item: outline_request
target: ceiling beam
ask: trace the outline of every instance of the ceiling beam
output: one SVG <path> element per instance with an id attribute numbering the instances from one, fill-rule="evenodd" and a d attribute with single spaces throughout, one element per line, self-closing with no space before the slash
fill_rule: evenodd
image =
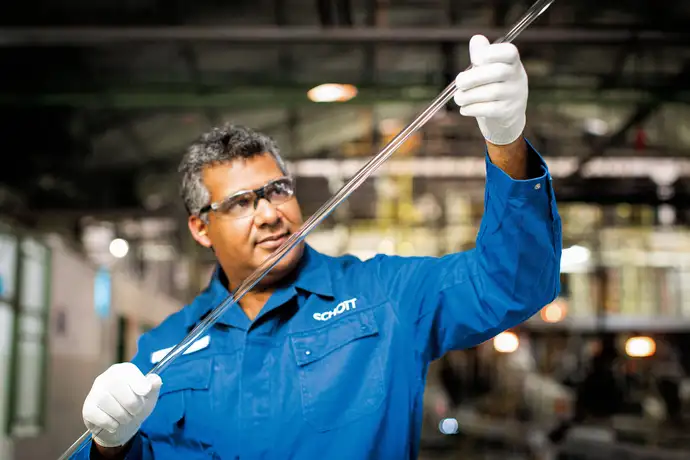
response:
<path id="1" fill-rule="evenodd" d="M 581 175 L 584 167 L 595 158 L 603 156 L 608 149 L 624 143 L 629 132 L 637 126 L 639 126 L 647 119 L 660 109 L 663 105 L 669 101 L 675 100 L 679 93 L 684 89 L 687 78 L 690 73 L 690 59 L 686 59 L 683 64 L 680 72 L 669 81 L 669 85 L 658 89 L 650 94 L 650 98 L 644 101 L 639 102 L 635 109 L 617 131 L 596 144 L 591 151 L 580 159 L 580 163 L 571 176 L 572 179 L 577 180 Z"/>
<path id="2" fill-rule="evenodd" d="M 622 45 L 616 54 L 612 64 L 610 73 L 602 77 L 599 83 L 599 89 L 602 90 L 610 89 L 616 86 L 623 77 L 625 66 L 630 57 L 637 57 L 639 46 L 635 40 Z"/>
<path id="3" fill-rule="evenodd" d="M 578 167 L 572 172 L 572 177 L 577 177 L 581 175 L 584 167 L 593 159 L 604 155 L 607 150 L 613 147 L 623 144 L 629 132 L 635 127 L 642 123 L 661 107 L 662 101 L 658 99 L 640 104 L 616 132 L 607 137 L 603 141 L 596 144 L 594 148 L 580 159 Z"/>
<path id="4" fill-rule="evenodd" d="M 180 54 L 189 72 L 190 79 L 196 91 L 199 95 L 203 95 L 206 91 L 207 86 L 204 83 L 204 76 L 200 69 L 198 55 L 196 49 L 189 44 L 184 44 L 179 47 Z M 212 125 L 216 125 L 220 123 L 221 116 L 217 109 L 210 107 L 204 107 L 204 114 L 208 122 Z"/>
<path id="5" fill-rule="evenodd" d="M 139 72 L 129 72 L 125 70 L 95 77 L 83 78 L 98 70 L 79 69 L 66 73 L 43 84 L 27 87 L 22 80 L 6 81 L 1 87 L 0 92 L 29 96 L 36 94 L 56 92 L 63 93 L 95 93 L 99 91 L 117 93 L 168 93 L 192 91 L 200 93 L 207 92 L 222 92 L 238 88 L 259 89 L 269 98 L 275 88 L 279 91 L 292 90 L 305 91 L 324 82 L 353 84 L 365 89 L 373 87 L 378 90 L 408 90 L 422 86 L 434 87 L 439 91 L 446 87 L 449 81 L 444 72 L 455 65 L 452 54 L 442 52 L 457 47 L 452 43 L 442 43 L 430 48 L 427 52 L 438 54 L 438 62 L 416 70 L 405 69 L 391 70 L 362 61 L 356 52 L 345 57 L 347 64 L 355 71 L 330 70 L 322 67 L 330 55 L 310 56 L 310 62 L 299 62 L 304 74 L 297 78 L 284 70 L 269 73 L 264 69 L 250 70 L 198 71 L 196 78 L 191 71 L 160 68 L 143 69 Z M 540 68 L 540 59 L 528 50 L 523 53 L 523 60 L 530 76 L 530 90 L 576 90 L 580 92 L 598 90 L 633 90 L 663 93 L 672 87 L 678 90 L 678 74 L 664 69 L 648 70 L 621 75 L 612 87 L 600 89 L 600 82 L 609 74 L 596 69 L 575 69 L 544 73 Z M 359 76 L 356 69 L 371 64 L 369 76 Z M 461 67 L 448 73 L 454 77 L 456 72 L 465 67 Z M 417 58 L 417 54 L 411 54 L 413 60 Z"/>
<path id="6" fill-rule="evenodd" d="M 461 147 L 451 149 L 442 155 L 418 156 L 402 159 L 393 157 L 374 175 L 399 176 L 413 175 L 418 178 L 449 178 L 480 179 L 484 178 L 486 166 L 484 158 L 480 155 L 482 147 L 481 141 L 469 141 L 460 143 Z M 680 178 L 690 178 L 690 160 L 679 149 L 670 153 L 676 156 L 637 156 L 638 153 L 630 149 L 620 149 L 616 151 L 617 157 L 604 157 L 593 160 L 583 172 L 583 179 L 610 179 L 649 178 L 670 168 L 676 170 Z M 371 155 L 357 157 L 303 158 L 290 156 L 286 156 L 288 168 L 296 177 L 351 177 L 370 159 Z M 171 154 L 153 158 L 144 159 L 135 163 L 105 164 L 84 170 L 84 173 L 103 175 L 108 174 L 127 175 L 155 173 L 163 174 L 175 172 L 180 156 Z M 567 179 L 578 164 L 577 148 L 573 146 L 561 152 L 541 151 L 554 179 Z M 371 148 L 371 154 L 376 153 Z"/>
<path id="7" fill-rule="evenodd" d="M 388 160 L 374 175 L 399 176 L 407 176 L 435 178 L 484 178 L 486 167 L 484 158 L 480 156 L 467 156 L 467 152 L 461 156 L 425 157 L 414 157 L 401 160 L 395 159 Z M 668 158 L 627 156 L 615 158 L 603 157 L 591 162 L 583 173 L 584 178 L 595 179 L 651 178 L 660 171 L 672 168 L 678 172 L 678 177 L 686 178 L 690 177 L 690 159 L 683 157 Z M 298 177 L 332 177 L 337 176 L 350 177 L 363 167 L 368 158 L 336 159 L 304 159 L 286 162 L 291 172 Z M 568 178 L 571 172 L 577 165 L 579 160 L 577 156 L 560 157 L 552 156 L 543 156 L 551 175 L 554 179 Z M 468 152 L 479 152 L 481 148 L 480 142 Z"/>
<path id="8" fill-rule="evenodd" d="M 0 46 L 6 47 L 29 46 L 85 46 L 141 43 L 146 42 L 166 42 L 178 44 L 185 41 L 200 42 L 285 44 L 290 43 L 397 43 L 401 44 L 420 43 L 458 42 L 465 43 L 475 34 L 483 34 L 493 41 L 506 33 L 505 28 L 472 27 L 446 27 L 409 28 L 357 27 L 340 28 L 263 26 L 250 27 L 170 26 L 166 27 L 128 27 L 0 28 Z M 651 30 L 550 28 L 529 28 L 521 34 L 518 41 L 522 43 L 589 45 L 621 45 L 634 40 L 641 44 L 654 45 L 686 45 L 690 43 L 690 31 Z"/>
<path id="9" fill-rule="evenodd" d="M 308 87 L 237 86 L 231 89 L 210 91 L 200 94 L 194 90 L 157 90 L 153 88 L 139 91 L 137 89 L 109 90 L 107 98 L 101 98 L 99 92 L 49 92 L 29 94 L 0 93 L 0 105 L 12 106 L 37 107 L 47 106 L 95 109 L 162 109 L 166 110 L 200 108 L 256 109 L 302 107 L 316 104 L 307 98 Z M 564 104 L 579 104 L 620 105 L 626 106 L 651 102 L 655 97 L 648 92 L 635 90 L 608 91 L 600 94 L 583 88 L 543 89 L 531 85 L 530 90 L 530 103 L 543 105 Z M 437 86 L 422 85 L 401 87 L 359 87 L 357 97 L 341 105 L 367 106 L 390 103 L 428 103 L 439 94 L 440 90 Z M 690 90 L 675 92 L 673 103 L 690 103 Z"/>

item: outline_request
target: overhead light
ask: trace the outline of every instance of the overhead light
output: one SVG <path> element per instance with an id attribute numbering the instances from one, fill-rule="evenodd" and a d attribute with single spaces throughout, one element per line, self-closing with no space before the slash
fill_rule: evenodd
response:
<path id="1" fill-rule="evenodd" d="M 563 320 L 566 316 L 567 312 L 567 308 L 565 303 L 562 299 L 558 299 L 544 307 L 541 311 L 540 315 L 543 321 L 549 323 L 557 323 Z"/>
<path id="2" fill-rule="evenodd" d="M 442 434 L 446 435 L 457 434 L 459 430 L 459 425 L 458 421 L 454 418 L 445 418 L 439 422 L 439 430 Z"/>
<path id="3" fill-rule="evenodd" d="M 493 343 L 494 348 L 497 352 L 502 353 L 511 353 L 517 350 L 519 346 L 519 340 L 516 334 L 512 332 L 507 331 L 499 334 L 494 338 Z"/>
<path id="4" fill-rule="evenodd" d="M 632 337 L 627 340 L 625 344 L 625 351 L 628 356 L 638 358 L 646 358 L 654 355 L 656 350 L 656 342 L 650 337 L 639 336 L 635 337 Z"/>
<path id="5" fill-rule="evenodd" d="M 317 86 L 308 91 L 307 95 L 310 100 L 314 102 L 345 102 L 354 98 L 358 92 L 355 86 L 348 84 L 336 84 L 330 83 Z"/>
<path id="6" fill-rule="evenodd" d="M 109 246 L 109 250 L 112 256 L 118 258 L 122 258 L 126 256 L 129 250 L 129 245 L 127 241 L 121 238 L 117 238 L 112 240 Z"/>
<path id="7" fill-rule="evenodd" d="M 378 245 L 378 252 L 384 254 L 391 255 L 395 254 L 396 244 L 394 240 L 390 238 L 383 238 Z"/>
<path id="8" fill-rule="evenodd" d="M 606 135 L 609 131 L 609 127 L 607 122 L 603 120 L 596 118 L 589 118 L 584 120 L 584 128 L 587 133 L 596 136 L 602 136 Z"/>
<path id="9" fill-rule="evenodd" d="M 561 273 L 570 273 L 586 267 L 586 266 L 590 259 L 591 251 L 587 248 L 579 245 L 575 245 L 562 250 L 561 261 Z"/>

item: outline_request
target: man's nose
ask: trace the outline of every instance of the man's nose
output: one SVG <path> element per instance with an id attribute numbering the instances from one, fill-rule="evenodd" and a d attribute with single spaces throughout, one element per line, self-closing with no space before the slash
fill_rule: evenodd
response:
<path id="1" fill-rule="evenodd" d="M 267 200 L 260 197 L 256 203 L 256 207 L 254 215 L 254 218 L 257 225 L 270 225 L 274 224 L 279 221 L 280 218 L 278 213 L 276 207 Z"/>

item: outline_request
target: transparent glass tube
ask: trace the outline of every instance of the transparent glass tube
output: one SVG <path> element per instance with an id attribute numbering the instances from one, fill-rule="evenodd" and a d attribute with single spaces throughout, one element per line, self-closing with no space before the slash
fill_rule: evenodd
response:
<path id="1" fill-rule="evenodd" d="M 456 90 L 455 82 L 452 82 L 404 129 L 398 134 L 375 156 L 361 168 L 349 182 L 344 185 L 341 189 L 304 223 L 300 230 L 292 235 L 259 266 L 237 289 L 234 293 L 225 299 L 177 345 L 149 372 L 159 374 L 164 370 L 194 342 L 207 332 L 229 308 L 238 303 L 247 293 L 253 289 L 274 266 L 342 203 L 373 173 L 414 133 L 424 125 L 443 107 L 452 99 Z M 511 42 L 549 7 L 556 0 L 537 0 L 506 34 L 494 43 Z M 85 447 L 90 439 L 90 432 L 87 431 L 69 447 L 58 460 L 65 460 Z"/>

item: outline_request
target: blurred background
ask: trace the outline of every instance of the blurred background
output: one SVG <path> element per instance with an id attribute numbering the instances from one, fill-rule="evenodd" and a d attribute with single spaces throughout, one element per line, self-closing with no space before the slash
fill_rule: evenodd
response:
<path id="1" fill-rule="evenodd" d="M 298 199 L 309 216 L 468 65 L 467 42 L 477 32 L 496 40 L 529 6 L 531 2 L 499 0 L 353 0 L 43 1 L 4 3 L 0 17 L 0 135 L 3 163 L 0 169 L 0 460 L 56 459 L 82 432 L 81 406 L 95 376 L 115 362 L 131 359 L 138 336 L 189 301 L 207 282 L 214 258 L 192 242 L 178 195 L 176 167 L 188 143 L 212 126 L 233 120 L 274 136 L 298 181 Z M 690 47 L 690 2 L 559 0 L 516 41 L 530 80 L 527 135 L 549 163 L 565 229 L 561 296 L 524 324 L 473 349 L 452 353 L 433 364 L 429 372 L 421 455 L 425 459 L 689 459 L 690 437 L 687 432 L 690 358 Z M 474 119 L 465 119 L 451 106 L 441 111 L 307 239 L 314 247 L 329 254 L 439 255 L 473 247 L 483 205 L 483 143 Z"/>

